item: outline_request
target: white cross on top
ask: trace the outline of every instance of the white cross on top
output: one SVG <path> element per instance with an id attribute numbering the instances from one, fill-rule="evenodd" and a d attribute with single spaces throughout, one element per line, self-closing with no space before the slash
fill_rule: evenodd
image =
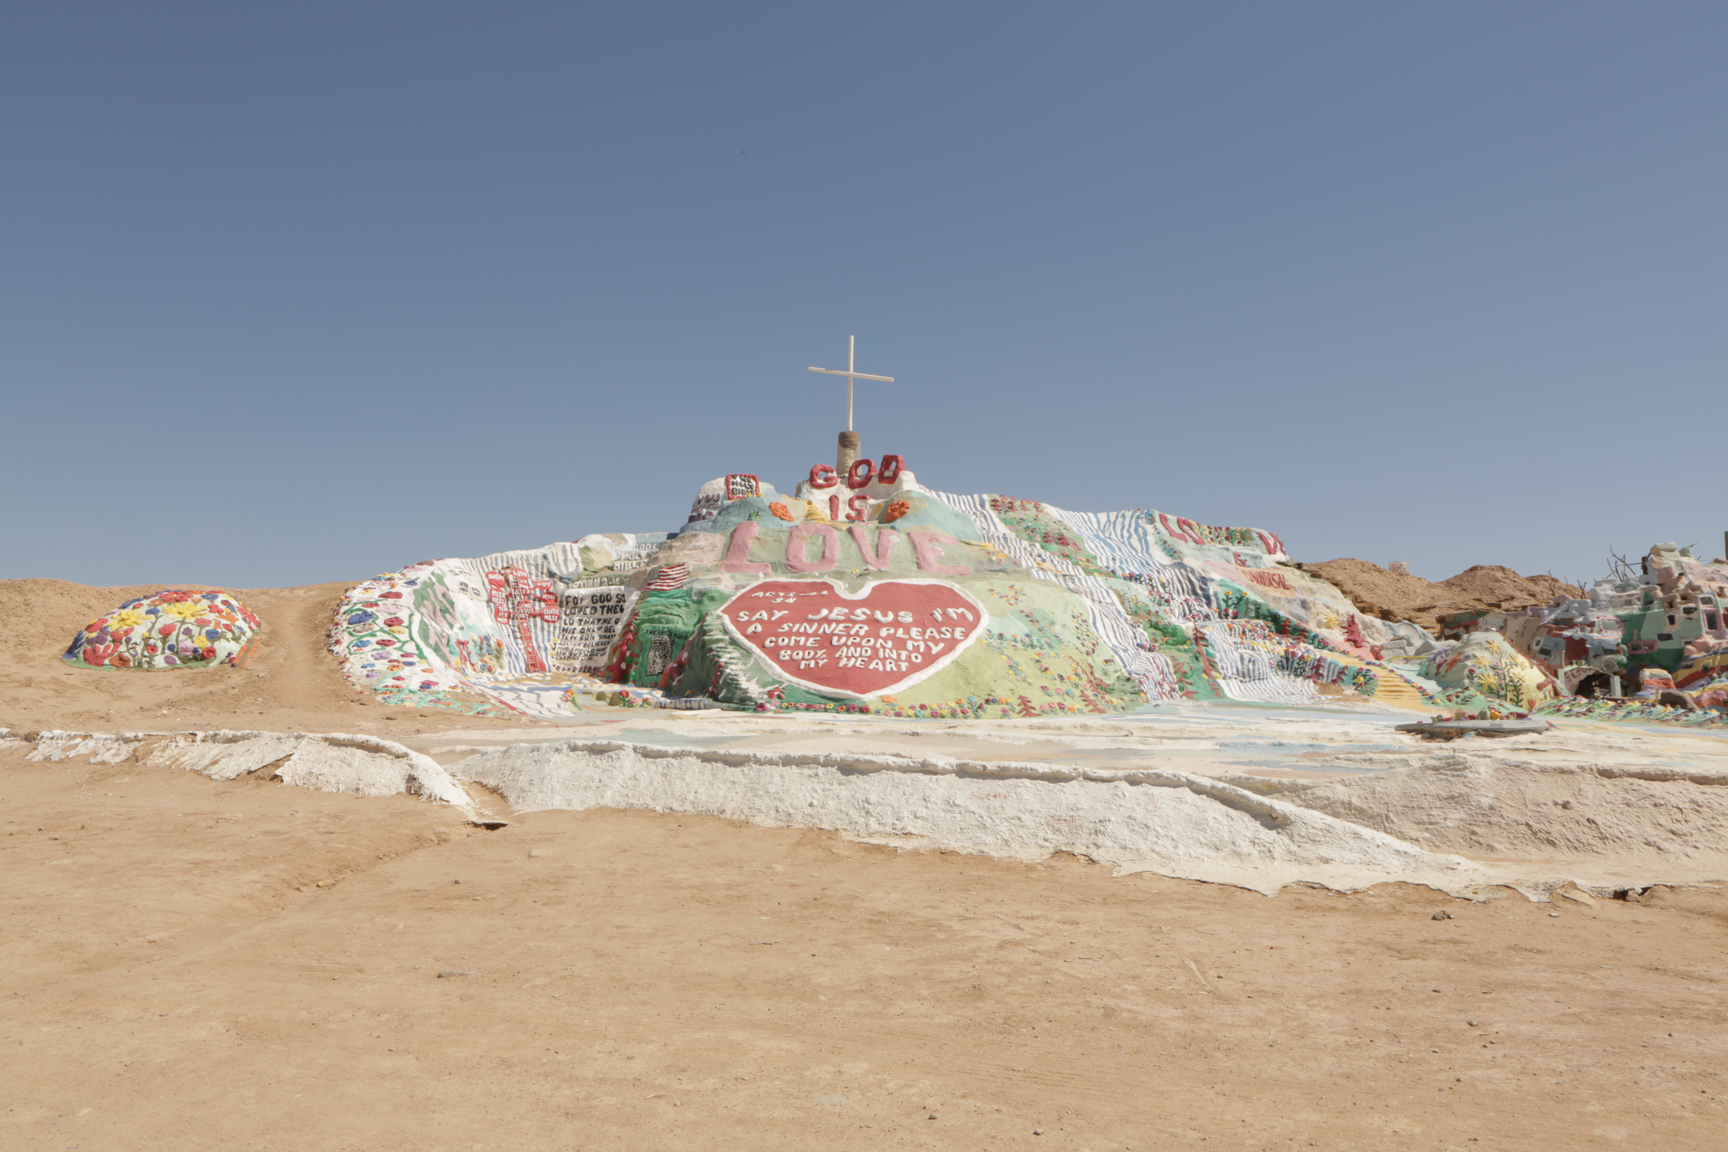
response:
<path id="1" fill-rule="evenodd" d="M 848 336 L 848 368 L 844 371 L 810 367 L 808 371 L 846 377 L 848 382 L 847 403 L 847 432 L 853 431 L 853 391 L 855 379 L 862 379 L 881 382 L 893 382 L 894 378 L 860 373 L 855 372 L 855 336 Z"/>

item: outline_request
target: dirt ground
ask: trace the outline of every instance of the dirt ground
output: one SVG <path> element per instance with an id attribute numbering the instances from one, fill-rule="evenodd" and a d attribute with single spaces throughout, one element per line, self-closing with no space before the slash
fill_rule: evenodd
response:
<path id="1" fill-rule="evenodd" d="M 246 776 L 229 782 L 137 764 L 29 763 L 17 756 L 0 768 L 0 1149 L 812 1150 L 923 1149 L 1717 1149 L 1728 1145 L 1727 887 L 1653 888 L 1637 900 L 1464 901 L 1397 884 L 1350 896 L 1302 886 L 1270 898 L 1231 888 L 1110 871 L 1069 857 L 1035 865 L 859 845 L 828 832 L 759 828 L 715 818 L 607 810 L 514 814 L 507 828 L 482 832 L 439 804 L 313 793 Z M 402 715 L 361 703 L 320 656 L 321 617 L 340 587 L 242 594 L 274 629 L 250 668 L 169 675 L 80 672 L 57 665 L 58 618 L 0 674 L 0 723 L 81 729 L 217 727 L 433 732 L 474 718 Z M 63 596 L 64 636 L 119 599 L 87 589 L 92 610 Z"/>
<path id="2" fill-rule="evenodd" d="M 219 784 L 190 773 L 69 763 L 10 768 L 0 779 L 4 857 L 0 1148 L 689 1149 L 1529 1148 L 1719 1148 L 1728 1125 L 1721 1074 L 1728 1038 L 1721 958 L 1728 941 L 1728 892 L 1719 886 L 1649 892 L 1641 902 L 1469 903 L 1398 885 L 1353 895 L 1289 888 L 1276 898 L 1056 860 L 1041 866 L 858 846 L 829 833 L 755 828 L 711 818 L 610 811 L 528 814 L 500 832 L 476 831 L 434 804 L 317 794 L 246 779 Z"/>

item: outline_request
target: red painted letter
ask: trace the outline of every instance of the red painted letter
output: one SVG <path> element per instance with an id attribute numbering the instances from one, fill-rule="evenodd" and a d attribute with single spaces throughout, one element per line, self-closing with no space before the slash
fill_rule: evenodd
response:
<path id="1" fill-rule="evenodd" d="M 833 487 L 838 483 L 838 475 L 832 466 L 825 464 L 813 465 L 810 471 L 809 480 L 810 486 L 815 489 L 825 489 Z"/>
<path id="2" fill-rule="evenodd" d="M 849 469 L 846 480 L 848 488 L 855 490 L 867 487 L 872 481 L 875 469 L 872 461 L 867 458 L 862 458 L 853 462 Z"/>

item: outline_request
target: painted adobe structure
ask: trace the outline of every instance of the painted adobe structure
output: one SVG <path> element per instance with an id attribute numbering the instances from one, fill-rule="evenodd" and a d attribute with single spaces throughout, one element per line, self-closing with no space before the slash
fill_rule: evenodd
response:
<path id="1" fill-rule="evenodd" d="M 922 487 L 897 457 L 856 461 L 846 477 L 821 464 L 788 496 L 742 473 L 702 486 L 684 526 L 672 533 L 602 534 L 531 550 L 418 564 L 359 585 L 344 598 L 330 643 L 353 682 L 401 705 L 568 715 L 586 693 L 672 705 L 927 716 L 1019 717 L 1122 712 L 1159 702 L 1216 697 L 1294 703 L 1313 698 L 1322 686 L 1369 693 L 1394 672 L 1377 660 L 1401 627 L 1358 615 L 1338 588 L 1290 566 L 1281 540 L 1262 529 L 1209 526 L 1153 510 L 1084 514 L 1000 495 L 957 495 Z"/>
<path id="2" fill-rule="evenodd" d="M 1680 671 L 1682 664 L 1728 642 L 1728 562 L 1702 562 L 1689 551 L 1668 543 L 1655 545 L 1643 562 L 1644 581 L 1611 594 L 1622 624 L 1626 654 L 1632 666 L 1658 667 L 1672 673 Z"/>

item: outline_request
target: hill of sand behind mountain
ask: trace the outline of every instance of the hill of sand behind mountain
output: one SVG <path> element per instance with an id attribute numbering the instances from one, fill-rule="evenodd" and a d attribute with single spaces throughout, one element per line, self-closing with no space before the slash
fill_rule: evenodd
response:
<path id="1" fill-rule="evenodd" d="M 1551 603 L 1557 595 L 1582 596 L 1584 591 L 1546 574 L 1527 578 L 1504 566 L 1478 564 L 1445 581 L 1432 582 L 1418 576 L 1395 573 L 1372 563 L 1352 558 L 1297 565 L 1341 589 L 1362 613 L 1385 620 L 1409 621 L 1437 635 L 1439 620 L 1454 613 L 1484 609 L 1508 610 Z"/>
<path id="2" fill-rule="evenodd" d="M 1522 576 L 1509 568 L 1497 565 L 1475 565 L 1465 571 L 1440 583 L 1444 586 L 1492 608 L 1507 610 L 1550 603 L 1558 596 L 1582 597 L 1586 594 L 1581 588 L 1565 583 L 1550 575 Z"/>

